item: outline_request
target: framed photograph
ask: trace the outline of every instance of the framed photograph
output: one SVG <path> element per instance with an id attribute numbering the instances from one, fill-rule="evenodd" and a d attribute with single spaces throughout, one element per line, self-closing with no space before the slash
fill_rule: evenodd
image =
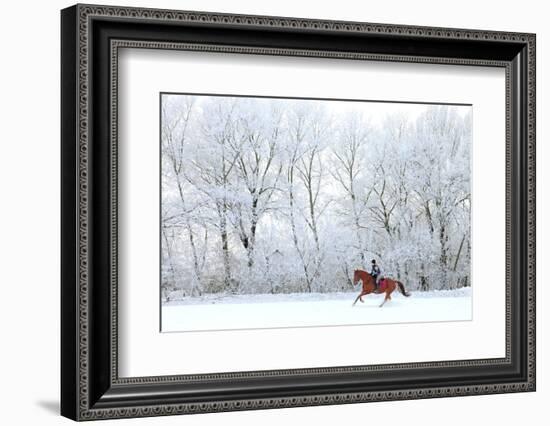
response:
<path id="1" fill-rule="evenodd" d="M 535 391 L 535 34 L 86 5 L 76 5 L 61 11 L 62 89 L 62 151 L 61 414 L 75 420 L 134 417 L 530 391 Z"/>

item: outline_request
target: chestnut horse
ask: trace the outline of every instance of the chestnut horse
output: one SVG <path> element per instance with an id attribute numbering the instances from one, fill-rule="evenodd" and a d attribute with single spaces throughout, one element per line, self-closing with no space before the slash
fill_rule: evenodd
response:
<path id="1" fill-rule="evenodd" d="M 362 290 L 355 300 L 352 306 L 354 306 L 359 299 L 363 303 L 362 296 L 372 293 L 377 294 L 385 293 L 385 297 L 380 307 L 382 307 L 387 300 L 391 300 L 391 294 L 397 287 L 404 296 L 409 297 L 410 295 L 405 289 L 403 284 L 399 281 L 388 278 L 384 278 L 380 280 L 378 289 L 375 285 L 374 277 L 369 273 L 363 270 L 355 270 L 354 275 L 353 284 L 357 285 L 358 281 L 362 281 Z"/>

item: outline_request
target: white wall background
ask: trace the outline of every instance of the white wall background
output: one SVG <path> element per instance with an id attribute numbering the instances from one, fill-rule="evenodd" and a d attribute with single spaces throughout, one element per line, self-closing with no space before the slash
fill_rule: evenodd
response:
<path id="1" fill-rule="evenodd" d="M 69 420 L 59 417 L 59 178 L 59 10 L 73 3 L 65 1 L 53 0 L 48 2 L 26 1 L 5 3 L 2 7 L 0 85 L 0 289 L 0 396 L 2 425 L 35 424 L 46 425 L 69 424 Z M 545 265 L 550 243 L 549 226 L 545 219 L 550 213 L 550 202 L 543 189 L 550 183 L 548 135 L 550 128 L 544 118 L 550 114 L 548 83 L 550 72 L 550 34 L 544 2 L 534 0 L 516 1 L 486 1 L 466 0 L 451 2 L 420 0 L 415 1 L 369 2 L 342 0 L 332 2 L 284 0 L 271 1 L 233 0 L 160 0 L 107 1 L 102 4 L 120 4 L 136 6 L 392 23 L 533 32 L 537 33 L 538 178 L 538 375 L 538 391 L 534 393 L 440 399 L 188 416 L 109 421 L 101 424 L 170 424 L 209 425 L 220 424 L 235 425 L 315 423 L 325 425 L 363 422 L 374 425 L 465 425 L 483 421 L 501 425 L 528 424 L 543 424 L 550 395 L 550 369 L 548 365 L 549 317 L 545 310 L 550 304 L 550 294 L 546 288 L 549 275 Z"/>

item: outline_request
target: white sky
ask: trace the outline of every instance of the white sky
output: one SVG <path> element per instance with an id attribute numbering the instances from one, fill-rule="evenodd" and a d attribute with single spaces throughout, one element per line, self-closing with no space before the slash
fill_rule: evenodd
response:
<path id="1" fill-rule="evenodd" d="M 354 113 L 367 116 L 372 124 L 379 124 L 390 114 L 400 113 L 406 116 L 409 120 L 413 120 L 423 112 L 430 108 L 439 104 L 429 104 L 375 101 L 367 100 L 362 101 L 350 100 L 314 99 L 273 98 L 247 96 L 242 99 L 254 99 L 259 102 L 265 101 L 268 102 L 279 100 L 286 102 L 305 103 L 315 103 L 319 102 L 323 103 L 328 113 L 336 117 L 340 115 L 346 115 Z M 202 99 L 220 96 L 207 94 L 202 95 L 180 94 L 163 94 L 163 101 L 169 97 L 192 96 L 196 97 L 199 105 Z M 470 105 L 453 105 L 462 117 L 473 107 Z M 224 97 L 231 98 L 236 98 L 230 95 L 224 95 Z"/>

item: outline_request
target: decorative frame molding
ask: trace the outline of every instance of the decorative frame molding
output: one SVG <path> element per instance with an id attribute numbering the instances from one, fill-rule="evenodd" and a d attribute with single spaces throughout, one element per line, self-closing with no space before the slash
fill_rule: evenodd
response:
<path id="1" fill-rule="evenodd" d="M 76 420 L 167 415 L 174 414 L 332 404 L 527 391 L 535 391 L 535 35 L 518 33 L 255 16 L 81 5 L 62 10 L 62 407 L 62 414 Z M 362 60 L 452 64 L 503 67 L 506 71 L 506 258 L 519 257 L 518 263 L 506 262 L 506 358 L 441 362 L 210 374 L 200 375 L 118 378 L 117 362 L 118 329 L 117 324 L 117 91 L 118 49 L 123 47 L 231 52 L 243 54 L 290 55 Z M 286 35 L 296 38 L 309 31 L 330 39 L 338 49 L 320 49 L 315 46 L 290 46 Z M 237 34 L 238 45 L 214 43 L 200 32 L 213 27 Z M 464 385 L 451 384 L 456 371 L 474 372 L 482 367 L 492 375 Z M 246 45 L 246 30 L 274 34 L 272 47 Z M 434 385 L 421 387 L 402 386 L 409 372 L 425 372 Z M 251 384 L 236 393 L 223 392 L 223 385 L 235 379 Z M 380 371 L 395 378 L 395 382 L 377 388 L 376 376 Z M 196 393 L 183 392 L 175 397 L 168 397 L 165 390 L 193 386 L 198 389 Z M 350 382 L 339 391 L 327 392 L 328 384 L 336 378 Z M 299 390 L 291 383 L 298 378 L 318 383 L 305 390 Z M 177 39 L 169 28 L 189 29 L 189 40 Z M 253 397 L 254 389 L 272 389 L 270 397 Z M 354 50 L 353 41 L 371 41 L 364 51 Z M 352 44 L 348 49 L 337 40 L 336 35 L 347 35 Z M 400 46 L 417 46 L 415 55 L 398 52 Z M 159 41 L 138 38 L 145 32 L 158 35 Z M 139 31 L 125 30 L 128 23 L 140 24 Z M 498 371 L 510 379 L 496 381 Z M 450 56 L 442 55 L 443 50 L 450 50 Z"/>

